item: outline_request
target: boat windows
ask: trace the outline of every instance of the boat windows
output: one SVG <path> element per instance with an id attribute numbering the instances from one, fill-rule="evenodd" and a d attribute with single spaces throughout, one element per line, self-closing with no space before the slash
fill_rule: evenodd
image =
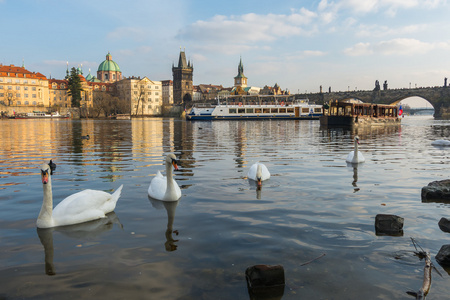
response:
<path id="1" fill-rule="evenodd" d="M 241 114 L 245 113 L 245 108 L 238 108 L 238 113 Z"/>
<path id="2" fill-rule="evenodd" d="M 314 113 L 322 113 L 322 108 L 321 107 L 318 107 L 314 108 Z"/>
<path id="3" fill-rule="evenodd" d="M 279 111 L 279 113 L 286 113 L 286 108 L 280 108 Z"/>
<path id="4" fill-rule="evenodd" d="M 294 113 L 294 108 L 292 107 L 288 108 L 287 109 L 287 113 Z"/>
<path id="5" fill-rule="evenodd" d="M 252 108 L 247 108 L 246 111 L 246 113 L 253 113 L 254 111 L 254 109 Z"/>
<path id="6" fill-rule="evenodd" d="M 302 106 L 302 111 L 301 109 L 302 114 L 308 114 L 309 112 L 309 108 L 305 107 L 307 108 L 303 107 Z"/>
<path id="7" fill-rule="evenodd" d="M 278 113 L 278 108 L 271 108 L 271 113 Z"/>
<path id="8" fill-rule="evenodd" d="M 260 108 L 255 108 L 255 113 L 262 113 L 262 109 Z"/>
<path id="9" fill-rule="evenodd" d="M 234 114 L 237 113 L 237 112 L 236 108 L 229 108 L 229 112 L 230 114 Z"/>
<path id="10" fill-rule="evenodd" d="M 263 108 L 263 113 L 270 113 L 270 108 Z"/>

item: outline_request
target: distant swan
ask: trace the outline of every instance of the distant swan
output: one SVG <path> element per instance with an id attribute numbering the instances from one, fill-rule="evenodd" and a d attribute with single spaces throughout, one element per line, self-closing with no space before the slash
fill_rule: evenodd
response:
<path id="1" fill-rule="evenodd" d="M 87 189 L 69 196 L 63 200 L 53 209 L 52 187 L 51 182 L 51 176 L 49 171 L 50 167 L 47 163 L 41 166 L 41 177 L 43 185 L 43 193 L 44 191 L 43 203 L 36 224 L 38 228 L 48 228 L 76 224 L 94 220 L 104 218 L 106 214 L 113 211 L 120 196 L 123 185 L 120 186 L 112 195 L 103 191 L 93 190 Z"/>
<path id="2" fill-rule="evenodd" d="M 262 181 L 267 180 L 270 178 L 270 173 L 268 169 L 264 164 L 258 162 L 254 164 L 250 167 L 247 177 L 249 177 L 248 178 L 257 182 L 258 187 L 262 187 Z"/>
<path id="3" fill-rule="evenodd" d="M 358 136 L 355 136 L 354 141 L 354 151 L 351 151 L 348 155 L 346 159 L 346 162 L 351 163 L 360 163 L 365 162 L 365 159 L 363 155 L 359 150 L 358 152 L 359 138 Z"/>
<path id="4" fill-rule="evenodd" d="M 158 171 L 155 177 L 151 181 L 150 185 L 148 189 L 148 195 L 153 198 L 158 200 L 167 201 L 177 201 L 181 196 L 181 191 L 177 183 L 173 178 L 173 174 L 172 167 L 173 166 L 175 170 L 178 170 L 176 156 L 171 153 L 166 156 L 165 162 L 166 176 L 164 176 Z"/>
<path id="5" fill-rule="evenodd" d="M 446 140 L 440 139 L 441 140 L 436 140 L 432 142 L 431 141 L 431 145 L 436 146 L 450 146 L 450 140 Z"/>
<path id="6" fill-rule="evenodd" d="M 89 140 L 90 138 L 90 136 L 88 135 L 84 136 L 82 136 L 81 139 L 85 139 Z"/>

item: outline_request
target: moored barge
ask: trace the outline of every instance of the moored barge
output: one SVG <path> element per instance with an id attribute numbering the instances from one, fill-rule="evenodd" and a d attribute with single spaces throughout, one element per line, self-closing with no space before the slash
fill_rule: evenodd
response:
<path id="1" fill-rule="evenodd" d="M 398 114 L 398 106 L 393 105 L 362 103 L 358 103 L 339 101 L 331 101 L 328 105 L 324 105 L 325 108 L 324 115 L 320 117 L 320 126 L 359 126 L 396 125 L 401 124 L 401 119 Z"/>

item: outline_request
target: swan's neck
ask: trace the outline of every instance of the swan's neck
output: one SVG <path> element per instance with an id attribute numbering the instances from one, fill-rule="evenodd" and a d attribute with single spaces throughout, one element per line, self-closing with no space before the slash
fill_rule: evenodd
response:
<path id="1" fill-rule="evenodd" d="M 357 159 L 358 157 L 358 143 L 355 139 L 354 152 L 354 159 Z"/>
<path id="2" fill-rule="evenodd" d="M 164 198 L 170 197 L 175 191 L 174 189 L 173 176 L 172 166 L 170 162 L 166 162 L 166 173 L 167 187 Z"/>
<path id="3" fill-rule="evenodd" d="M 43 201 L 40 213 L 39 214 L 37 222 L 37 226 L 41 228 L 51 227 L 52 225 L 52 214 L 53 206 L 52 189 L 51 180 L 49 177 L 49 180 L 47 184 L 43 184 Z"/>
<path id="4" fill-rule="evenodd" d="M 257 166 L 256 176 L 257 180 L 258 178 L 262 178 L 262 167 L 259 163 Z"/>

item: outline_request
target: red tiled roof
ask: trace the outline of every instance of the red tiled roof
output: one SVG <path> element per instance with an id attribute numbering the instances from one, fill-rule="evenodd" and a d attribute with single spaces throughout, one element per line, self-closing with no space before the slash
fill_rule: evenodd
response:
<path id="1" fill-rule="evenodd" d="M 42 79 L 47 79 L 44 75 L 38 72 L 37 73 L 33 72 L 31 72 L 22 67 L 11 65 L 8 66 L 0 64 L 0 76 L 5 77 L 27 78 Z"/>

